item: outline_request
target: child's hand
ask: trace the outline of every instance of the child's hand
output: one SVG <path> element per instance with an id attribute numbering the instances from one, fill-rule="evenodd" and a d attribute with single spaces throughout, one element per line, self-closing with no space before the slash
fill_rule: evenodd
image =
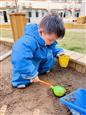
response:
<path id="1" fill-rule="evenodd" d="M 61 53 L 57 54 L 57 58 L 58 57 L 62 55 L 64 55 L 64 52 L 59 52 Z"/>
<path id="2" fill-rule="evenodd" d="M 36 83 L 34 82 L 39 82 L 39 77 L 37 75 L 32 81 L 32 82 Z"/>

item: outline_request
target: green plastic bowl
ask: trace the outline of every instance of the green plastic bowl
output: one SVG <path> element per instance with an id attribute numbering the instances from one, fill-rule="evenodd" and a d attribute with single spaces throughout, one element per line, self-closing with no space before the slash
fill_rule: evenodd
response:
<path id="1" fill-rule="evenodd" d="M 66 89 L 64 87 L 60 86 L 52 86 L 51 88 L 55 96 L 61 97 L 62 96 L 66 93 Z"/>

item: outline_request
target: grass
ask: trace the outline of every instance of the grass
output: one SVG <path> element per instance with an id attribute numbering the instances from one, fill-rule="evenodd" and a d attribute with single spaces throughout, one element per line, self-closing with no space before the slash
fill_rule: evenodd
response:
<path id="1" fill-rule="evenodd" d="M 65 23 L 64 25 L 66 29 L 86 29 L 86 24 L 82 24 L 74 23 Z"/>
<path id="2" fill-rule="evenodd" d="M 63 38 L 60 42 L 60 46 L 66 49 L 78 52 L 82 53 L 86 53 L 86 32 L 78 32 L 70 31 L 66 31 L 66 33 L 64 39 Z"/>
<path id="3" fill-rule="evenodd" d="M 66 33 L 64 39 L 63 38 L 60 42 L 60 46 L 66 49 L 78 52 L 82 53 L 86 53 L 86 32 L 82 31 L 84 32 L 80 31 L 81 32 L 75 31 L 66 31 Z M 12 31 L 8 30 L 0 29 L 0 37 L 4 38 L 2 37 L 6 38 L 4 37 L 9 38 L 13 38 L 12 35 Z"/>
<path id="4" fill-rule="evenodd" d="M 10 30 L 5 29 L 7 30 L 4 29 L 0 29 L 0 37 L 5 38 L 12 38 L 12 31 Z"/>

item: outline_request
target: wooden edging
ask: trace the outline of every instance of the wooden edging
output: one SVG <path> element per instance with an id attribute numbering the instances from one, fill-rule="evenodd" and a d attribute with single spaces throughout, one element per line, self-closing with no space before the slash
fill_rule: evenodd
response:
<path id="1" fill-rule="evenodd" d="M 64 50 L 66 55 L 68 55 L 70 58 L 69 67 L 73 68 L 77 71 L 83 74 L 86 74 L 86 55 L 84 54 L 79 53 L 72 51 L 68 50 Z"/>
<path id="2" fill-rule="evenodd" d="M 11 55 L 12 51 L 11 49 L 10 51 L 9 51 L 6 53 L 0 56 L 0 61 L 4 60 L 5 59 Z"/>
<path id="3" fill-rule="evenodd" d="M 5 115 L 6 114 L 7 106 L 8 105 L 3 105 L 0 109 L 0 115 Z"/>

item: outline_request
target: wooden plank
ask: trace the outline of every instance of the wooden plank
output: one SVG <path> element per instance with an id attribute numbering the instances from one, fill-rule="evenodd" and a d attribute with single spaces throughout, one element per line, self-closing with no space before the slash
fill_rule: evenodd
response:
<path id="1" fill-rule="evenodd" d="M 17 21 L 15 15 L 14 15 L 10 17 L 12 28 L 13 36 L 15 42 L 18 38 L 18 33 L 16 21 Z"/>
<path id="2" fill-rule="evenodd" d="M 38 109 L 34 109 L 33 113 L 31 114 L 34 115 L 40 115 L 40 110 Z"/>
<path id="3" fill-rule="evenodd" d="M 20 13 L 15 14 L 17 13 L 11 15 L 10 13 L 10 17 L 12 28 L 14 41 L 18 40 L 23 34 L 24 32 L 24 26 L 26 23 L 26 16 L 27 15 Z"/>
<path id="4" fill-rule="evenodd" d="M 0 61 L 4 60 L 6 58 L 11 55 L 12 51 L 11 49 L 10 51 L 9 51 L 6 53 L 0 56 Z"/>
<path id="5" fill-rule="evenodd" d="M 7 105 L 3 105 L 0 110 L 0 115 L 5 115 L 7 109 Z"/>

